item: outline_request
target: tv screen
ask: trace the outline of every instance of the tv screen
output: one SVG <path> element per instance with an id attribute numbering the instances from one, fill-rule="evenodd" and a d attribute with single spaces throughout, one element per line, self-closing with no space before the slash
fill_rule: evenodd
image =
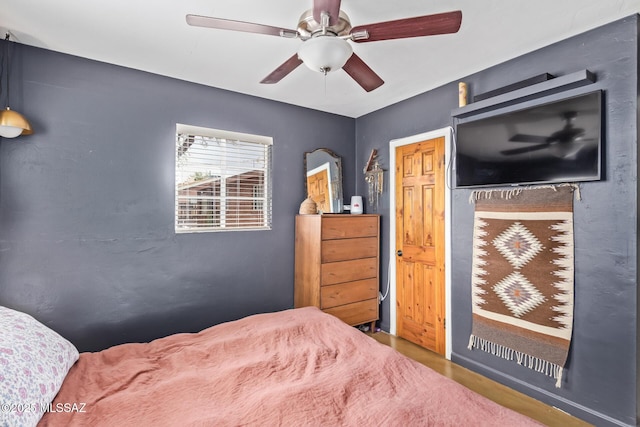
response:
<path id="1" fill-rule="evenodd" d="M 457 124 L 456 129 L 454 166 L 455 170 L 456 187 L 469 187 L 589 181 L 601 179 L 601 96 L 601 90 L 585 94 L 479 119 L 470 119 Z"/>

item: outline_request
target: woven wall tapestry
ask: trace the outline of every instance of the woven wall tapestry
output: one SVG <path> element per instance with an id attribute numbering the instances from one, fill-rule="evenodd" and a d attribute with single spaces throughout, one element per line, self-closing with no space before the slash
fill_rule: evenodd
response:
<path id="1" fill-rule="evenodd" d="M 563 368 L 566 362 L 572 333 L 573 314 L 574 260 L 573 218 L 573 194 L 578 188 L 575 184 L 510 190 L 475 191 L 471 197 L 475 204 L 472 277 L 472 333 L 468 349 L 478 348 L 556 378 L 556 388 L 561 386 Z"/>

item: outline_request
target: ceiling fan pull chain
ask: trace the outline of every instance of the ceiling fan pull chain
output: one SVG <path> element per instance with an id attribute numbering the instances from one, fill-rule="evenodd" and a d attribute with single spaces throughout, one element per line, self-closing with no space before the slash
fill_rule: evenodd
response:
<path id="1" fill-rule="evenodd" d="M 324 74 L 324 78 L 323 76 L 324 82 L 324 96 L 326 101 L 327 95 L 327 71 L 325 70 L 323 74 Z"/>

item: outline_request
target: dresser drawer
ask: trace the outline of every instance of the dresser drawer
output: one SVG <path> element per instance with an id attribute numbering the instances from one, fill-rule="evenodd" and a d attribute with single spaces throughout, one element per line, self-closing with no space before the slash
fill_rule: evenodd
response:
<path id="1" fill-rule="evenodd" d="M 331 240 L 326 240 L 322 241 L 321 255 L 323 263 L 373 257 L 377 257 L 378 253 L 378 241 L 376 237 L 368 237 L 364 238 L 343 239 Z"/>
<path id="2" fill-rule="evenodd" d="M 322 218 L 321 237 L 323 240 L 330 239 L 340 239 L 360 237 L 374 237 L 378 235 L 378 216 L 344 215 L 338 215 L 340 216 Z"/>
<path id="3" fill-rule="evenodd" d="M 374 298 L 377 298 L 378 290 L 378 282 L 376 278 L 368 279 L 321 287 L 320 303 L 320 307 L 324 309 Z"/>
<path id="4" fill-rule="evenodd" d="M 320 285 L 324 286 L 364 279 L 378 277 L 378 270 L 377 257 L 328 263 L 321 264 L 321 281 Z"/>
<path id="5" fill-rule="evenodd" d="M 369 300 L 357 302 L 323 310 L 325 312 L 333 315 L 350 325 L 358 325 L 374 321 L 378 319 L 378 298 Z"/>

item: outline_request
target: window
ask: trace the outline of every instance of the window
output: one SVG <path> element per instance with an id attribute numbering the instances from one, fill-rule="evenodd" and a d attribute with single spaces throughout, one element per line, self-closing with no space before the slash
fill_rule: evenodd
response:
<path id="1" fill-rule="evenodd" d="M 272 204 L 271 199 L 271 167 L 272 137 L 267 137 L 178 124 L 176 134 L 176 148 L 175 229 L 177 233 L 214 231 L 248 230 L 260 230 L 271 229 Z"/>

